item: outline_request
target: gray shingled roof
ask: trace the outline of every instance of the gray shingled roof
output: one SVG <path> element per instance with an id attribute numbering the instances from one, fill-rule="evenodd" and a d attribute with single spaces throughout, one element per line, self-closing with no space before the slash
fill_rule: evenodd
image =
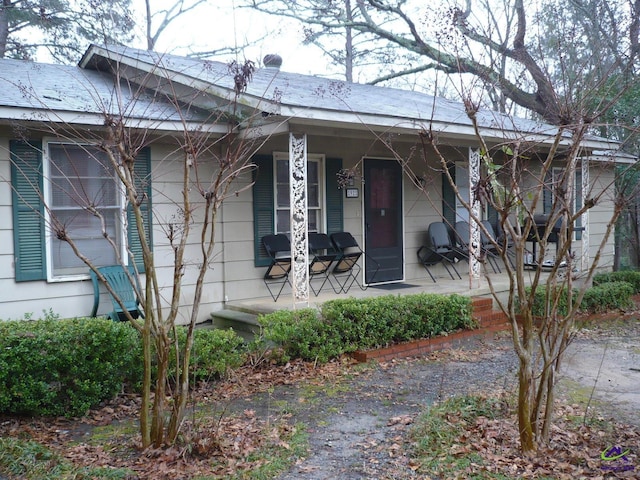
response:
<path id="1" fill-rule="evenodd" d="M 214 99 L 209 103 L 198 104 L 202 107 L 214 108 L 216 99 L 233 100 L 234 78 L 228 64 L 117 46 L 102 47 L 93 45 L 86 52 L 78 67 L 35 63 L 6 59 L 0 59 L 0 119 L 43 119 L 38 111 L 47 110 L 78 115 L 70 120 L 81 123 L 82 114 L 100 114 L 104 111 L 117 111 L 115 89 L 108 62 L 118 62 L 129 65 L 138 71 L 164 76 L 191 89 L 192 98 Z M 384 130 L 395 127 L 416 131 L 431 124 L 437 132 L 472 139 L 476 136 L 463 104 L 419 92 L 353 83 L 287 72 L 272 68 L 257 69 L 240 101 L 245 108 L 277 115 L 280 119 L 304 121 L 308 124 L 340 124 L 354 127 Z M 536 134 L 553 135 L 557 130 L 555 126 L 520 118 L 515 118 L 482 108 L 477 114 L 478 123 L 488 137 L 503 138 L 507 136 Z M 123 83 L 122 90 L 129 118 L 154 121 L 176 121 L 180 118 L 174 107 L 147 91 L 143 96 L 132 92 Z M 602 138 L 589 137 L 591 147 L 602 149 L 615 148 L 615 143 Z M 204 122 L 206 113 L 189 108 L 190 119 Z"/>
<path id="2" fill-rule="evenodd" d="M 115 113 L 119 111 L 113 77 L 107 73 L 83 69 L 76 66 L 57 65 L 9 59 L 0 59 L 0 119 L 48 120 L 53 121 L 61 114 L 77 114 L 79 119 L 87 114 L 96 114 L 100 116 L 105 112 Z M 180 118 L 175 108 L 166 101 L 155 99 L 150 92 L 138 93 L 123 84 L 120 90 L 123 104 L 129 118 L 157 121 L 178 121 Z M 43 117 L 43 110 L 51 112 Z"/>
<path id="3" fill-rule="evenodd" d="M 351 83 L 307 75 L 291 73 L 272 68 L 263 68 L 256 71 L 243 96 L 248 101 L 253 100 L 255 107 L 267 111 L 293 117 L 319 118 L 317 111 L 350 117 L 352 122 L 362 122 L 362 116 L 366 114 L 366 124 L 375 124 L 376 120 L 385 125 L 396 122 L 400 125 L 412 124 L 417 128 L 431 123 L 463 126 L 469 128 L 472 124 L 462 103 L 418 92 L 378 86 Z M 180 76 L 179 81 L 195 88 L 203 83 L 217 87 L 216 93 L 229 99 L 233 96 L 234 81 L 228 65 L 220 62 L 202 60 L 123 47 L 110 46 L 106 49 L 94 46 L 90 48 L 81 63 L 89 65 L 93 56 L 101 57 L 105 55 L 119 61 L 139 61 L 152 68 L 157 65 L 169 73 L 170 77 Z M 520 132 L 553 134 L 557 129 L 550 125 L 525 119 L 512 117 L 485 109 L 479 111 L 477 117 L 480 125 L 485 128 Z M 273 101 L 271 107 L 267 106 L 264 99 Z"/>

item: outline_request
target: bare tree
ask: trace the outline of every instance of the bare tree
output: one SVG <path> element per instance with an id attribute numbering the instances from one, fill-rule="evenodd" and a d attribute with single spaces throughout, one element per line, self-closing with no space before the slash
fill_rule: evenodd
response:
<path id="1" fill-rule="evenodd" d="M 362 0 L 357 2 L 357 11 L 350 20 L 331 7 L 334 3 L 315 0 L 251 0 L 251 5 L 260 11 L 298 19 L 307 25 L 330 30 L 344 29 L 348 26 L 355 31 L 363 32 L 403 50 L 418 65 L 406 71 L 413 72 L 435 70 L 450 74 L 468 74 L 481 80 L 483 84 L 500 93 L 510 101 L 532 112 L 554 125 L 574 125 L 577 119 L 570 117 L 574 112 L 566 105 L 566 99 L 576 92 L 558 90 L 550 78 L 545 58 L 540 55 L 539 42 L 532 40 L 529 27 L 533 11 L 523 0 L 512 0 L 502 8 L 508 21 L 508 30 L 496 28 L 496 19 L 481 13 L 483 7 L 488 7 L 488 2 L 450 2 L 448 7 L 434 13 L 431 6 L 384 0 Z M 626 55 L 616 58 L 616 67 L 626 71 L 634 67 L 638 52 L 638 34 L 637 21 L 626 23 L 627 28 L 617 34 L 625 39 Z M 637 18 L 638 2 L 633 2 L 630 18 Z M 478 55 L 478 51 L 490 52 L 490 55 Z M 505 37 L 496 37 L 496 32 L 502 32 Z M 495 59 L 504 59 L 504 62 L 495 63 Z"/>
<path id="2" fill-rule="evenodd" d="M 24 0 L 3 0 L 0 4 L 0 59 L 6 56 L 12 58 L 31 59 L 39 49 L 45 49 L 59 62 L 68 63 L 83 53 L 89 43 L 94 42 L 110 44 L 129 41 L 133 24 L 130 8 L 130 0 L 121 0 L 114 2 L 97 2 L 93 0 L 47 0 L 36 2 Z"/>
<path id="3" fill-rule="evenodd" d="M 96 162 L 100 169 L 112 172 L 125 196 L 126 204 L 122 206 L 139 242 L 141 258 L 136 258 L 129 242 L 124 256 L 116 234 L 109 227 L 109 213 L 99 206 L 99 199 L 83 186 L 82 180 L 71 171 L 55 170 L 49 180 L 55 189 L 74 201 L 84 214 L 99 223 L 102 236 L 113 251 L 117 263 L 123 266 L 143 264 L 144 280 L 140 289 L 136 278 L 141 272 L 129 276 L 130 283 L 140 301 L 144 319 L 136 319 L 102 275 L 91 255 L 85 252 L 69 221 L 58 215 L 47 198 L 41 195 L 49 228 L 59 241 L 69 245 L 75 255 L 97 275 L 124 310 L 127 320 L 141 333 L 144 355 L 144 375 L 140 424 L 143 447 L 170 445 L 176 441 L 185 415 L 189 393 L 189 369 L 194 330 L 199 317 L 203 288 L 213 260 L 217 215 L 225 199 L 250 187 L 251 159 L 260 140 L 243 140 L 228 117 L 238 117 L 236 98 L 217 110 L 206 112 L 193 103 L 199 96 L 194 92 L 191 97 L 171 82 L 160 80 L 152 75 L 136 79 L 136 84 L 126 81 L 116 64 L 113 72 L 115 84 L 111 99 L 103 100 L 93 86 L 78 82 L 96 101 L 95 107 L 103 116 L 105 128 L 88 130 L 65 121 L 54 112 L 45 110 L 46 100 L 38 97 L 35 91 L 21 85 L 24 95 L 45 112 L 40 118 L 42 129 L 50 135 L 78 146 L 85 154 L 84 162 Z M 174 213 L 161 222 L 172 256 L 172 280 L 169 287 L 162 287 L 148 231 L 149 227 L 145 209 L 149 209 L 147 189 L 151 178 L 141 178 L 138 166 L 141 151 L 153 142 L 172 147 L 172 153 L 163 163 L 173 165 L 180 184 L 180 197 L 166 199 L 173 202 Z M 253 76 L 253 62 L 241 64 L 232 62 L 227 73 L 235 84 L 235 96 L 239 96 Z M 189 308 L 184 307 L 183 278 L 188 271 L 196 274 Z M 187 315 L 185 344 L 179 344 L 176 330 L 186 309 Z M 166 133 L 159 127 L 165 115 L 181 126 L 175 131 Z M 169 370 L 169 360 L 172 350 L 178 360 L 175 372 Z M 149 119 L 140 121 L 131 118 L 131 111 L 140 112 Z M 197 256 L 188 246 L 197 241 Z M 158 57 L 156 69 L 162 69 L 162 57 Z"/>
<path id="4" fill-rule="evenodd" d="M 477 121 L 478 106 L 467 101 L 467 112 L 475 127 L 479 147 L 477 151 L 484 173 L 467 201 L 460 193 L 447 167 L 449 159 L 439 144 L 437 133 L 426 128 L 422 136 L 422 151 L 426 158 L 435 155 L 457 196 L 482 234 L 492 240 L 492 246 L 502 259 L 509 282 L 509 290 L 506 299 L 495 289 L 490 275 L 485 276 L 494 299 L 510 321 L 514 348 L 519 360 L 517 405 L 521 448 L 525 452 L 534 452 L 548 443 L 554 413 L 555 389 L 565 350 L 575 335 L 574 322 L 584 294 L 600 264 L 600 259 L 607 249 L 617 220 L 632 194 L 615 188 L 617 170 L 611 167 L 609 176 L 583 177 L 583 162 L 589 162 L 588 153 L 582 146 L 590 126 L 584 123 L 560 129 L 543 144 L 523 138 L 496 145 L 485 142 Z M 612 210 L 598 244 L 580 253 L 591 257 L 587 269 L 580 272 L 582 262 L 575 254 L 581 247 L 575 240 L 583 215 L 594 207 L 604 205 Z M 481 205 L 485 211 L 489 206 L 497 211 L 500 238 L 488 231 L 474 205 Z M 532 240 L 536 242 L 539 249 L 536 259 L 530 260 L 527 245 Z M 482 249 L 475 249 L 475 259 L 484 263 L 488 259 Z M 546 215 L 540 219 L 543 202 L 547 203 Z"/>

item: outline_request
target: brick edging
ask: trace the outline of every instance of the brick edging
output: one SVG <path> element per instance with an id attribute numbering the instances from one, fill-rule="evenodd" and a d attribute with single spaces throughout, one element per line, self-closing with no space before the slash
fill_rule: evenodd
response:
<path id="1" fill-rule="evenodd" d="M 483 328 L 471 330 L 464 330 L 456 332 L 443 336 L 406 342 L 378 349 L 352 352 L 352 357 L 357 361 L 363 363 L 373 360 L 384 361 L 415 356 L 423 356 L 432 352 L 449 348 L 453 348 L 463 344 L 472 338 L 490 335 L 500 331 L 508 330 L 509 326 L 507 323 L 499 325 L 495 325 Z"/>

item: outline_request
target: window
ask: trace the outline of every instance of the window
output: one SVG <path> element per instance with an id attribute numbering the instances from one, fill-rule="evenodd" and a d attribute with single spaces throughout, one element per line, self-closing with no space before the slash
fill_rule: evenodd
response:
<path id="1" fill-rule="evenodd" d="M 319 232 L 323 231 L 323 219 L 322 170 L 322 156 L 318 155 L 308 155 L 307 168 L 307 188 L 308 228 L 309 232 Z M 290 194 L 289 171 L 289 162 L 288 155 L 282 154 L 276 154 L 275 159 L 275 185 L 276 213 L 275 218 L 276 224 L 275 229 L 276 233 L 290 234 Z"/>
<path id="2" fill-rule="evenodd" d="M 10 147 L 15 278 L 16 282 L 83 278 L 88 272 L 87 267 L 80 263 L 65 243 L 52 239 L 45 225 L 45 210 L 43 200 L 47 200 L 57 213 L 66 217 L 67 228 L 90 237 L 81 239 L 91 251 L 90 244 L 94 245 L 92 256 L 98 263 L 111 264 L 114 260 L 103 256 L 112 254 L 114 250 L 110 246 L 102 251 L 94 249 L 97 244 L 106 245 L 105 239 L 95 239 L 94 234 L 101 231 L 79 206 L 88 198 L 104 212 L 108 231 L 119 244 L 124 244 L 125 239 L 139 270 L 143 272 L 142 251 L 131 208 L 127 209 L 129 231 L 124 233 L 122 201 L 115 176 L 105 166 L 104 160 L 87 146 L 51 142 L 43 144 L 40 140 L 12 140 L 8 143 Z M 153 246 L 152 224 L 151 151 L 147 147 L 139 152 L 134 165 L 136 187 L 146 193 L 145 198 L 140 206 L 148 243 Z M 50 181 L 52 176 L 61 178 L 55 182 Z"/>
<path id="3" fill-rule="evenodd" d="M 65 226 L 69 237 L 73 239 L 79 250 L 98 266 L 117 264 L 116 252 L 106 239 L 105 234 L 121 249 L 123 244 L 122 196 L 114 169 L 105 153 L 94 147 L 75 144 L 49 143 L 47 151 L 48 184 L 48 194 L 51 218 Z M 71 275 L 86 274 L 88 268 L 74 253 L 67 242 L 57 239 L 54 232 L 49 232 L 48 245 L 49 253 L 48 257 L 50 277 L 57 279 Z M 90 206 L 96 208 L 100 216 L 97 216 L 86 209 Z"/>
<path id="4" fill-rule="evenodd" d="M 257 167 L 252 174 L 254 183 L 252 188 L 253 204 L 254 248 L 254 266 L 259 267 L 268 266 L 271 262 L 261 242 L 262 236 L 275 233 L 279 210 L 281 216 L 287 219 L 287 224 L 282 226 L 284 232 L 289 230 L 288 222 L 289 214 L 288 203 L 276 208 L 277 204 L 288 201 L 288 154 L 276 154 L 275 156 L 269 155 L 257 155 L 252 159 Z M 326 158 L 322 155 L 309 155 L 308 160 L 318 166 L 317 180 L 315 188 L 318 193 L 317 202 L 309 201 L 309 208 L 312 213 L 310 222 L 315 222 L 315 229 L 321 227 L 325 228 L 324 233 L 330 234 L 343 231 L 343 201 L 344 191 L 339 188 L 337 181 L 337 177 L 342 168 L 342 160 L 338 158 Z M 286 178 L 279 187 L 278 185 L 276 160 L 284 160 L 286 165 Z M 278 200 L 277 187 L 283 197 Z M 286 181 L 287 187 L 283 188 Z M 313 178 L 308 174 L 309 179 Z"/>

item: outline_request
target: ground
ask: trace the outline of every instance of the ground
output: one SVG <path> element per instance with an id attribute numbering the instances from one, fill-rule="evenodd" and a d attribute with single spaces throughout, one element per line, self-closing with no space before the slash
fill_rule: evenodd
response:
<path id="1" fill-rule="evenodd" d="M 247 367 L 212 388 L 201 388 L 197 395 L 199 416 L 188 424 L 184 435 L 191 440 L 189 455 L 185 448 L 166 451 L 137 452 L 130 448 L 134 441 L 131 431 L 118 433 L 127 448 L 110 448 L 86 441 L 96 425 L 121 424 L 139 407 L 135 398 L 128 397 L 91 412 L 85 419 L 30 420 L 10 418 L 0 419 L 0 436 L 28 436 L 46 444 L 78 464 L 131 468 L 137 474 L 129 478 L 223 478 L 244 468 L 256 468 L 245 452 L 257 449 L 265 436 L 287 449 L 292 430 L 303 429 L 308 437 L 308 448 L 279 478 L 283 480 L 314 480 L 399 479 L 426 478 L 411 455 L 412 443 L 409 433 L 421 412 L 428 406 L 456 396 L 474 393 L 497 396 L 512 407 L 517 369 L 517 361 L 508 335 L 504 332 L 490 338 L 476 338 L 460 349 L 434 353 L 429 357 L 359 365 L 345 358 L 322 367 L 297 361 L 282 367 L 263 363 L 259 368 Z M 634 479 L 640 470 L 638 455 L 640 451 L 640 321 L 632 313 L 604 319 L 591 319 L 573 341 L 565 357 L 565 366 L 558 390 L 562 405 L 557 414 L 557 430 L 552 453 L 538 463 L 521 458 L 517 451 L 517 433 L 512 419 L 474 424 L 460 444 L 451 445 L 451 451 L 474 449 L 491 459 L 495 468 L 513 468 L 514 475 L 501 478 L 526 478 L 526 472 L 554 472 L 549 478 L 603 478 L 607 475 Z M 627 466 L 634 470 L 623 472 L 604 472 L 600 453 L 610 447 L 603 431 L 616 432 L 616 440 L 632 449 Z M 226 467 L 207 471 L 212 456 L 227 459 Z M 615 431 L 611 425 L 630 424 Z M 576 462 L 574 456 L 582 454 L 583 461 Z M 198 427 L 209 434 L 196 433 Z M 583 425 L 575 427 L 576 417 Z"/>

